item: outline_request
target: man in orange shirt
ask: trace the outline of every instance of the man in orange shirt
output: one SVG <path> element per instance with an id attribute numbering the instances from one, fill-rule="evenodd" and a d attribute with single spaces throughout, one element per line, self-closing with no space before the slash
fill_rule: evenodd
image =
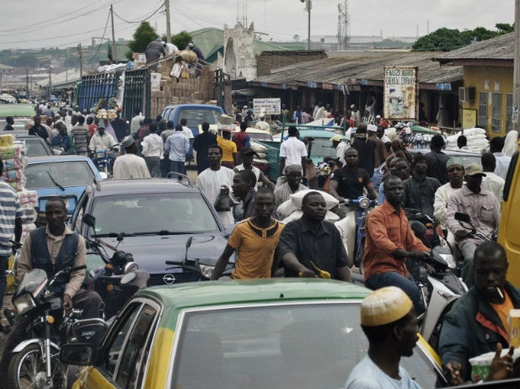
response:
<path id="1" fill-rule="evenodd" d="M 237 147 L 236 143 L 231 140 L 231 132 L 226 130 L 222 130 L 222 135 L 217 137 L 217 144 L 221 147 L 222 151 L 222 156 L 221 165 L 226 167 L 232 169 L 237 165 Z"/>
<path id="2" fill-rule="evenodd" d="M 284 225 L 272 217 L 275 204 L 274 193 L 268 188 L 262 187 L 257 191 L 255 203 L 255 216 L 248 218 L 237 224 L 228 240 L 228 244 L 217 262 L 211 279 L 215 280 L 219 278 L 226 267 L 232 254 L 237 251 L 236 265 L 232 275 L 234 279 L 272 278 L 278 266 L 277 248 Z"/>
<path id="3" fill-rule="evenodd" d="M 389 286 L 397 286 L 407 293 L 413 302 L 418 315 L 422 313 L 425 309 L 419 289 L 406 267 L 405 260 L 409 258 L 419 260 L 428 255 L 429 249 L 414 235 L 404 211 L 401 206 L 404 195 L 403 181 L 397 176 L 389 175 L 384 182 L 385 202 L 368 214 L 366 224 L 366 235 L 365 254 L 363 258 L 364 273 L 366 286 L 374 290 Z"/>

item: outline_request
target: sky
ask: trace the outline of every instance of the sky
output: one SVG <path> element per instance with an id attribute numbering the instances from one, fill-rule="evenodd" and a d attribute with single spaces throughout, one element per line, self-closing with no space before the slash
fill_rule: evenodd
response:
<path id="1" fill-rule="evenodd" d="M 166 16 L 164 10 L 164 0 L 53 0 L 49 3 L 38 0 L 0 0 L 2 11 L 0 15 L 0 50 L 17 48 L 74 47 L 80 43 L 85 46 L 92 44 L 92 39 L 111 38 L 109 15 L 110 3 L 114 6 L 115 39 L 130 39 L 141 21 L 147 19 L 160 35 L 166 32 Z M 421 36 L 442 27 L 461 30 L 482 27 L 493 30 L 496 23 L 514 23 L 514 0 L 500 0 L 492 2 L 486 0 L 348 0 L 350 23 L 349 33 L 353 36 L 382 36 L 386 38 L 404 36 L 410 37 Z M 308 14 L 301 0 L 170 0 L 170 15 L 172 34 L 185 30 L 190 31 L 210 27 L 223 28 L 225 24 L 232 28 L 236 23 L 238 13 L 241 20 L 247 16 L 247 24 L 254 22 L 255 31 L 259 33 L 264 41 L 293 41 L 296 34 L 303 40 L 307 40 Z M 344 5 L 344 0 L 312 0 L 311 17 L 311 35 L 336 35 L 338 22 L 338 4 Z"/>

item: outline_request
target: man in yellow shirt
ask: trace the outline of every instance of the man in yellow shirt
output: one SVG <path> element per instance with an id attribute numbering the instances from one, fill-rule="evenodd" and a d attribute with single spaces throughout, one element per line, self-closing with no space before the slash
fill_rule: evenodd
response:
<path id="1" fill-rule="evenodd" d="M 247 219 L 237 224 L 229 238 L 227 246 L 217 262 L 211 280 L 217 280 L 225 269 L 233 252 L 237 251 L 237 256 L 235 268 L 232 274 L 232 279 L 272 278 L 278 266 L 277 248 L 284 225 L 272 217 L 275 205 L 274 194 L 270 189 L 263 187 L 257 191 L 255 203 L 255 216 Z"/>
<path id="2" fill-rule="evenodd" d="M 217 137 L 217 143 L 222 149 L 222 156 L 221 165 L 233 169 L 237 164 L 237 147 L 236 143 L 231 140 L 231 132 L 226 130 L 222 130 L 222 135 Z"/>

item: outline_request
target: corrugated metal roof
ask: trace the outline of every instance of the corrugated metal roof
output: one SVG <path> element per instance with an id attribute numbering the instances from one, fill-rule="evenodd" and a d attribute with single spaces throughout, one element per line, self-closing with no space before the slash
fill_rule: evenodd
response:
<path id="1" fill-rule="evenodd" d="M 392 53 L 380 57 L 360 58 L 342 58 L 338 57 L 295 64 L 272 70 L 272 75 L 259 77 L 251 82 L 257 83 L 284 84 L 288 85 L 312 82 L 338 84 L 360 84 L 363 80 L 380 82 L 384 81 L 384 66 L 415 66 L 419 67 L 418 76 L 419 82 L 431 84 L 455 82 L 463 79 L 462 67 L 458 66 L 448 67 L 443 67 L 437 62 L 432 61 L 433 53 Z"/>
<path id="2" fill-rule="evenodd" d="M 454 60 L 514 60 L 514 52 L 515 38 L 514 33 L 510 33 L 487 40 L 474 43 L 456 50 L 441 54 L 436 55 L 433 59 L 443 63 L 450 62 Z"/>

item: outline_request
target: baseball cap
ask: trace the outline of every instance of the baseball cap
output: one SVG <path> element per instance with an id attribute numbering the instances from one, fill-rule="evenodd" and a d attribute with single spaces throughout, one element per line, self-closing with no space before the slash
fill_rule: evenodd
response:
<path id="1" fill-rule="evenodd" d="M 486 175 L 483 171 L 482 167 L 480 165 L 476 164 L 469 164 L 465 169 L 465 175 L 469 176 L 473 176 L 478 175 L 486 176 Z"/>
<path id="2" fill-rule="evenodd" d="M 341 142 L 343 141 L 342 137 L 338 134 L 335 135 L 328 140 L 332 141 Z"/>

